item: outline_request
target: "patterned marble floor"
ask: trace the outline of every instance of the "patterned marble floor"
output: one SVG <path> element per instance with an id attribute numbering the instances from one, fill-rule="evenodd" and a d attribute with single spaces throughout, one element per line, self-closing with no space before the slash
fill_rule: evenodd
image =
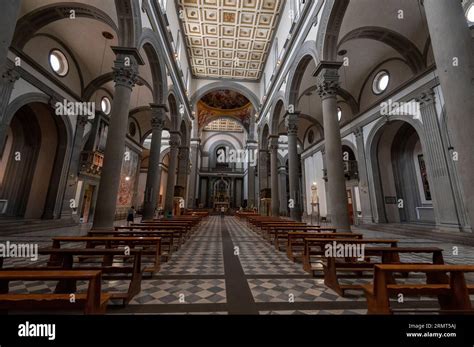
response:
<path id="1" fill-rule="evenodd" d="M 253 314 L 270 315 L 303 314 L 307 315 L 320 314 L 337 315 L 346 314 L 350 315 L 367 313 L 365 298 L 361 292 L 351 291 L 347 297 L 341 297 L 325 286 L 321 278 L 314 278 L 302 270 L 301 264 L 289 261 L 284 252 L 277 252 L 274 247 L 249 228 L 246 222 L 233 217 L 224 217 L 212 216 L 201 223 L 199 228 L 193 235 L 162 267 L 159 273 L 143 279 L 141 292 L 125 307 L 113 304 L 108 314 Z M 366 237 L 393 238 L 399 239 L 401 245 L 435 246 L 443 248 L 446 262 L 451 263 L 467 263 L 474 264 L 474 248 L 466 246 L 442 243 L 431 240 L 415 239 L 399 235 L 362 230 Z M 43 293 L 53 290 L 55 283 L 50 282 L 12 282 L 11 291 L 19 293 Z M 50 246 L 48 239 L 52 234 L 23 235 L 16 237 L 8 237 L 9 242 L 36 242 L 41 247 Z M 104 282 L 104 289 L 126 290 L 127 283 L 123 281 Z M 6 258 L 4 267 L 32 265 L 28 260 Z M 403 257 L 402 261 L 423 261 L 430 260 L 422 255 Z M 429 307 L 435 304 L 432 298 L 410 298 L 414 302 L 423 302 Z M 70 229 L 65 234 L 82 234 L 84 230 Z M 47 259 L 41 256 L 34 265 L 43 265 Z M 457 247 L 458 254 L 453 256 L 453 247 Z M 0 242 L 6 242 L 6 238 L 0 238 Z M 344 284 L 352 281 L 344 278 Z M 86 288 L 80 284 L 79 289 Z M 60 234 L 57 230 L 54 235 Z"/>

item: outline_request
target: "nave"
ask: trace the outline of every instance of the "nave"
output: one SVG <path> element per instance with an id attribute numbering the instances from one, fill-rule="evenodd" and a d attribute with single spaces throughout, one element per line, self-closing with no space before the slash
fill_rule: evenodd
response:
<path id="1" fill-rule="evenodd" d="M 341 296 L 325 284 L 321 273 L 308 274 L 300 263 L 289 260 L 283 246 L 279 251 L 244 219 L 233 216 L 210 216 L 203 219 L 188 240 L 162 264 L 160 270 L 151 276 L 143 274 L 140 291 L 125 306 L 111 299 L 107 308 L 106 314 L 261 314 L 321 314 L 334 315 L 367 313 L 367 302 L 362 290 L 348 290 Z M 398 239 L 398 247 L 434 247 L 442 249 L 445 264 L 472 264 L 474 260 L 473 244 L 468 239 L 455 244 L 429 238 L 413 238 L 406 235 L 357 229 L 353 232 L 363 234 L 363 239 Z M 15 242 L 37 242 L 40 249 L 51 246 L 50 238 L 60 235 L 78 236 L 87 234 L 88 228 L 71 228 L 24 234 L 11 235 L 0 240 Z M 56 282 L 44 281 L 10 283 L 10 294 L 44 294 L 54 291 Z M 415 313 L 420 310 L 438 310 L 437 298 L 423 296 L 407 296 L 406 300 Z M 401 254 L 401 263 L 423 263 L 431 261 L 429 254 Z M 128 280 L 103 281 L 102 290 L 127 291 Z M 6 258 L 4 268 L 31 266 L 30 262 L 24 259 Z M 341 283 L 372 283 L 372 276 L 367 274 L 364 278 L 341 278 Z M 48 256 L 41 256 L 33 266 L 44 267 L 48 262 Z M 408 281 L 414 283 L 422 281 L 420 275 L 410 275 Z M 79 283 L 77 292 L 88 289 L 85 283 Z M 75 247 L 73 243 L 64 243 L 63 248 Z M 467 279 L 471 284 L 474 278 L 468 273 Z M 394 309 L 403 305 L 392 302 Z M 454 248 L 458 251 L 458 255 L 453 255 Z M 125 222 L 116 222 L 117 227 Z M 34 313 L 44 313 L 35 309 Z"/>

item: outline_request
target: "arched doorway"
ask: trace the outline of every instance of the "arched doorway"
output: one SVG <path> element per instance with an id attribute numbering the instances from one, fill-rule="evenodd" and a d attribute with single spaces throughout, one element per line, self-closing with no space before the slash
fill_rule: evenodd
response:
<path id="1" fill-rule="evenodd" d="M 374 174 L 374 188 L 379 222 L 392 223 L 425 223 L 434 224 L 434 214 L 429 179 L 420 137 L 413 126 L 403 121 L 394 121 L 385 125 L 376 133 L 371 150 L 372 165 Z"/>
<path id="2" fill-rule="evenodd" d="M 48 105 L 37 101 L 23 106 L 15 113 L 10 123 L 8 134 L 0 162 L 0 200 L 5 201 L 6 207 L 3 216 L 12 218 L 35 219 L 51 219 L 59 217 L 60 204 L 58 194 L 67 146 L 67 133 L 64 123 L 54 115 L 54 110 Z"/>

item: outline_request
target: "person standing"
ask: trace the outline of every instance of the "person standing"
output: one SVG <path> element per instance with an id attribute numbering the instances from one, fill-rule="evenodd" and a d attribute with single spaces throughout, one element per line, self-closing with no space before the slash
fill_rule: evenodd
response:
<path id="1" fill-rule="evenodd" d="M 225 208 L 223 205 L 221 208 L 221 218 L 224 218 Z"/>
<path id="2" fill-rule="evenodd" d="M 134 206 L 133 206 L 128 210 L 127 219 L 127 226 L 130 226 L 130 222 L 134 223 L 135 214 L 136 212 Z"/>

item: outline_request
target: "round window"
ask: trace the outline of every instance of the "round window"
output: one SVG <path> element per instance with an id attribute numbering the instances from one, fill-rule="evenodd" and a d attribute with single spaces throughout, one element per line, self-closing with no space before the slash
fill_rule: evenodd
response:
<path id="1" fill-rule="evenodd" d="M 68 61 L 66 57 L 60 50 L 56 49 L 50 52 L 49 59 L 50 66 L 55 73 L 59 76 L 63 77 L 68 74 L 69 66 Z"/>
<path id="2" fill-rule="evenodd" d="M 467 19 L 470 23 L 474 23 L 474 3 L 472 4 L 471 4 L 466 13 L 466 17 Z"/>
<path id="3" fill-rule="evenodd" d="M 380 71 L 375 77 L 373 81 L 373 92 L 378 95 L 379 94 L 383 93 L 387 88 L 389 84 L 390 78 L 390 77 L 387 71 Z"/>
<path id="4" fill-rule="evenodd" d="M 111 102 L 109 98 L 107 97 L 103 97 L 101 101 L 101 108 L 102 112 L 103 112 L 107 115 L 109 115 L 111 111 Z"/>

